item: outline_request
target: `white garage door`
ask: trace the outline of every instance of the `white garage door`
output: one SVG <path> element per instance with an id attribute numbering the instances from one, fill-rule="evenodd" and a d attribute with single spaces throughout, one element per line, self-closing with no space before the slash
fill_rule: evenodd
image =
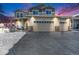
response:
<path id="1" fill-rule="evenodd" d="M 33 28 L 34 28 L 34 31 L 53 31 L 54 27 L 53 25 L 53 21 L 34 21 L 35 24 Z"/>
<path id="2" fill-rule="evenodd" d="M 66 23 L 62 22 L 60 24 L 60 31 L 65 31 L 65 24 Z"/>

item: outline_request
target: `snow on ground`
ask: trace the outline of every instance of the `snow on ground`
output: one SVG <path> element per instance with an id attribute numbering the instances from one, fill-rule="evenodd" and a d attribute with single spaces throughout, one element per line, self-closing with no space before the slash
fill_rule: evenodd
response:
<path id="1" fill-rule="evenodd" d="M 8 53 L 10 48 L 12 48 L 14 44 L 16 44 L 25 34 L 25 32 L 13 32 L 11 33 L 0 33 L 0 55 L 4 55 Z"/>

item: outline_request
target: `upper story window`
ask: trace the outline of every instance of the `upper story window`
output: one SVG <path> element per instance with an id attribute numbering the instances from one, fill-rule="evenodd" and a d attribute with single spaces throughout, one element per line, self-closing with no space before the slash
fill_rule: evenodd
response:
<path id="1" fill-rule="evenodd" d="M 20 17 L 23 17 L 23 13 L 20 13 Z"/>
<path id="2" fill-rule="evenodd" d="M 15 16 L 18 18 L 23 17 L 24 17 L 24 13 L 22 12 L 16 12 Z"/>
<path id="3" fill-rule="evenodd" d="M 16 17 L 18 18 L 19 17 L 19 13 L 16 13 Z"/>
<path id="4" fill-rule="evenodd" d="M 48 10 L 50 9 L 46 10 L 45 9 L 46 14 L 51 15 L 52 14 L 52 10 Z"/>
<path id="5" fill-rule="evenodd" d="M 32 10 L 33 14 L 34 15 L 38 15 L 39 11 L 40 10 Z"/>

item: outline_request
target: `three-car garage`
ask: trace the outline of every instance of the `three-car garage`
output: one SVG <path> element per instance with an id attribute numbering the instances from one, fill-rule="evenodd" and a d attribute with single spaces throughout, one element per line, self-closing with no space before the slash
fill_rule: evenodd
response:
<path id="1" fill-rule="evenodd" d="M 43 31 L 50 31 L 48 32 L 52 31 L 56 31 L 54 32 L 59 31 L 69 31 L 71 26 L 71 20 L 66 18 L 65 19 L 61 18 L 51 17 L 31 17 L 30 19 L 30 23 L 29 21 L 31 28 L 32 26 L 32 31 L 40 31 L 38 32 Z"/>

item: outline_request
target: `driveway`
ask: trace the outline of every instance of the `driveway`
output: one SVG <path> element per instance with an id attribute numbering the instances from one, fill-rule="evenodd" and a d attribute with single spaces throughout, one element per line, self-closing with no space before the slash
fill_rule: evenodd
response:
<path id="1" fill-rule="evenodd" d="M 8 53 L 9 52 L 9 48 L 10 50 L 22 37 L 27 33 L 25 32 L 9 32 L 7 33 L 3 32 L 1 33 L 0 31 L 0 55 L 4 55 Z"/>
<path id="2" fill-rule="evenodd" d="M 12 54 L 17 55 L 70 55 L 79 54 L 79 32 L 63 32 L 65 33 L 57 32 L 29 32 L 23 37 L 22 37 L 20 41 L 16 44 L 15 44 L 13 48 L 8 51 L 10 52 L 6 55 L 14 55 Z"/>

